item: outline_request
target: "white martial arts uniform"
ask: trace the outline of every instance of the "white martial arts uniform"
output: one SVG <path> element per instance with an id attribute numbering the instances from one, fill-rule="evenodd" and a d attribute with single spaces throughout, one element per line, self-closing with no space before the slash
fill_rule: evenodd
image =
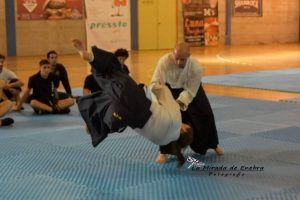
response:
<path id="1" fill-rule="evenodd" d="M 157 84 L 152 86 L 150 89 L 152 94 L 150 98 L 152 102 L 150 109 L 152 113 L 151 117 L 149 119 L 143 128 L 139 129 L 134 129 L 137 133 L 145 137 L 155 144 L 160 145 L 165 145 L 169 143 L 178 139 L 180 135 L 180 130 L 182 122 L 181 117 L 180 109 L 178 103 L 174 99 L 170 91 L 166 85 L 161 85 Z"/>
<path id="2" fill-rule="evenodd" d="M 192 102 L 198 91 L 201 83 L 202 71 L 202 67 L 196 59 L 191 56 L 188 59 L 186 64 L 184 68 L 179 68 L 176 62 L 172 53 L 168 53 L 161 58 L 158 63 L 153 75 L 150 85 L 160 83 L 164 84 L 169 83 L 171 88 L 183 88 L 184 90 L 179 94 L 178 100 L 184 104 L 184 107 L 181 108 L 181 110 L 185 111 L 190 103 Z"/>

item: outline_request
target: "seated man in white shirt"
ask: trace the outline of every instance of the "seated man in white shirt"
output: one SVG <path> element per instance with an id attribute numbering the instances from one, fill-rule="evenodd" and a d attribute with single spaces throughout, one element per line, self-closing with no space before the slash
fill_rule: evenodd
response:
<path id="1" fill-rule="evenodd" d="M 11 110 L 13 106 L 13 102 L 12 102 L 8 99 L 7 98 L 4 94 L 3 90 L 3 86 L 5 85 L 4 81 L 0 80 L 0 117 L 2 117 Z M 14 123 L 14 120 L 11 118 L 4 118 L 0 119 L 0 127 L 4 126 L 8 126 Z"/>
<path id="2" fill-rule="evenodd" d="M 192 128 L 188 125 L 182 123 L 179 105 L 174 100 L 170 91 L 165 85 L 157 84 L 150 89 L 156 98 L 152 100 L 146 97 L 145 91 L 127 74 L 122 69 L 115 55 L 109 52 L 93 47 L 91 52 L 87 52 L 80 40 L 73 40 L 73 45 L 81 56 L 90 63 L 92 70 L 92 74 L 97 82 L 103 90 L 78 98 L 77 102 L 79 110 L 84 120 L 91 135 L 93 145 L 96 146 L 109 135 L 108 134 L 120 131 L 129 126 L 141 135 L 158 145 L 165 145 L 171 143 L 170 150 L 170 154 L 177 155 L 178 166 L 182 166 L 185 160 L 181 152 L 181 150 L 187 146 L 192 142 L 193 136 Z"/>
<path id="3" fill-rule="evenodd" d="M 12 109 L 16 111 L 20 111 L 21 107 L 19 106 L 20 104 L 20 98 L 21 88 L 24 84 L 23 82 L 19 80 L 16 74 L 10 70 L 4 67 L 5 56 L 1 54 L 0 55 L 0 80 L 2 80 L 4 84 L 2 86 L 4 94 L 7 98 L 13 101 L 15 101 L 15 104 Z"/>

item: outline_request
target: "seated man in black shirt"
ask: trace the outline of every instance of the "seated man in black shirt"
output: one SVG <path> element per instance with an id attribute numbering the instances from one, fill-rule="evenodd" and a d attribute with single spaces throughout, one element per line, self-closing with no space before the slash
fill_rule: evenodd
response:
<path id="1" fill-rule="evenodd" d="M 36 113 L 39 114 L 62 113 L 66 113 L 70 112 L 69 108 L 74 104 L 74 100 L 70 97 L 63 99 L 58 99 L 57 89 L 55 86 L 55 80 L 54 76 L 50 71 L 50 64 L 48 60 L 42 59 L 39 64 L 40 64 L 40 68 L 39 72 L 30 77 L 28 83 L 28 87 L 24 93 L 22 97 L 21 102 L 27 101 L 33 108 Z M 32 90 L 32 95 L 31 93 Z"/>
<path id="2" fill-rule="evenodd" d="M 88 75 L 85 79 L 83 89 L 83 96 L 86 96 L 87 95 L 101 90 L 100 86 L 97 83 L 92 74 Z"/>
<path id="3" fill-rule="evenodd" d="M 70 96 L 72 96 L 72 93 L 68 77 L 68 74 L 66 68 L 61 63 L 57 63 L 57 61 L 58 55 L 56 51 L 52 50 L 47 53 L 47 58 L 49 62 L 51 67 L 50 70 L 51 72 L 54 76 L 54 84 L 56 88 L 58 88 L 61 81 L 62 83 L 64 88 L 66 92 L 66 93 L 60 92 L 59 93 L 59 99 L 64 99 Z M 65 94 L 67 93 L 67 95 Z"/>

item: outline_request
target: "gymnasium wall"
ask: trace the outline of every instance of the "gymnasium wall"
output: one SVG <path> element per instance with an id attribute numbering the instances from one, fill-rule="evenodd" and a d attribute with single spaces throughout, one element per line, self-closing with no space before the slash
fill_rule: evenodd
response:
<path id="1" fill-rule="evenodd" d="M 272 0 L 262 0 L 263 4 L 263 13 L 262 17 L 231 17 L 230 31 L 231 45 L 252 44 L 288 43 L 299 41 L 299 0 L 290 0 L 286 1 Z M 85 25 L 84 20 L 61 20 L 53 21 L 49 20 L 37 21 L 20 21 L 16 20 L 16 50 L 18 56 L 37 55 L 44 55 L 49 49 L 54 49 L 60 54 L 72 54 L 74 51 L 70 43 L 71 38 L 77 38 L 85 40 Z M 6 54 L 5 14 L 5 7 L 4 0 L 0 0 L 0 52 Z M 230 0 L 219 0 L 219 17 L 220 27 L 219 32 L 220 36 L 219 43 L 221 45 L 225 44 L 225 12 L 226 14 L 225 3 Z M 182 13 L 181 0 L 177 0 L 178 7 L 177 22 L 177 39 L 182 40 L 183 36 Z"/>
<path id="2" fill-rule="evenodd" d="M 262 9 L 263 15 L 260 17 L 237 17 L 231 16 L 231 22 L 229 26 L 230 31 L 231 45 L 240 45 L 244 44 L 248 45 L 257 44 L 286 43 L 299 42 L 299 10 L 300 6 L 299 4 L 299 0 L 290 0 L 286 1 L 270 0 L 262 0 Z M 226 7 L 225 2 L 230 0 L 218 0 L 219 18 L 219 45 L 225 45 L 226 11 Z M 178 40 L 183 40 L 183 24 L 181 0 L 178 3 L 178 10 L 177 14 L 178 24 Z"/>
<path id="3" fill-rule="evenodd" d="M 85 41 L 85 24 L 83 20 L 46 20 L 40 21 L 36 21 L 16 21 L 16 35 L 17 51 L 17 55 L 21 56 L 28 55 L 45 55 L 50 50 L 54 50 L 58 52 L 58 54 L 71 54 L 75 52 L 71 44 L 71 39 L 77 38 Z"/>
<path id="4" fill-rule="evenodd" d="M 70 42 L 72 38 L 78 38 L 84 41 L 86 40 L 85 29 L 85 20 L 42 20 L 22 21 L 15 19 L 16 39 L 16 52 L 17 56 L 45 55 L 49 50 L 56 50 L 60 54 L 71 54 L 75 53 L 74 49 Z M 5 10 L 5 0 L 0 0 L 0 52 L 7 55 L 6 38 Z M 15 13 L 17 12 L 17 4 L 15 0 L 8 0 L 11 1 L 15 1 Z M 16 13 L 15 18 L 17 17 Z"/>
<path id="5" fill-rule="evenodd" d="M 231 45 L 250 44 L 259 44 L 282 43 L 290 43 L 299 41 L 299 0 L 288 0 L 284 1 L 274 0 L 263 0 L 263 13 L 262 17 L 231 17 Z"/>

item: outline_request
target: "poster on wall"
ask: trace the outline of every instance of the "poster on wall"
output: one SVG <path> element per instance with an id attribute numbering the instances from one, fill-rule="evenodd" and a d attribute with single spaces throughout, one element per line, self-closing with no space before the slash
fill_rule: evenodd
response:
<path id="1" fill-rule="evenodd" d="M 130 30 L 130 24 L 126 20 L 112 19 L 87 19 L 86 22 L 86 27 L 87 45 L 90 49 L 91 46 L 95 45 L 102 48 L 106 50 L 114 51 L 118 48 L 122 48 L 131 49 L 131 42 L 130 37 L 131 39 Z"/>
<path id="2" fill-rule="evenodd" d="M 17 0 L 17 19 L 20 20 L 50 20 L 71 19 L 82 19 L 84 16 L 83 12 L 84 14 L 83 0 Z"/>
<path id="3" fill-rule="evenodd" d="M 232 5 L 232 12 L 233 16 L 238 17 L 258 17 L 262 16 L 262 0 L 233 0 Z"/>
<path id="4" fill-rule="evenodd" d="M 131 49 L 131 36 L 130 13 L 130 0 L 85 0 L 85 4 L 87 16 L 86 22 L 87 42 L 88 47 L 95 45 L 105 49 L 114 51 L 118 48 L 122 48 Z"/>
<path id="5" fill-rule="evenodd" d="M 129 18 L 130 16 L 130 0 L 85 0 L 85 5 L 87 12 L 87 18 L 90 19 L 98 19 L 115 17 L 118 18 Z"/>
<path id="6" fill-rule="evenodd" d="M 218 45 L 219 37 L 219 33 L 218 10 L 218 0 L 182 0 L 183 11 L 184 33 L 184 37 L 185 41 L 193 46 L 213 46 Z"/>

